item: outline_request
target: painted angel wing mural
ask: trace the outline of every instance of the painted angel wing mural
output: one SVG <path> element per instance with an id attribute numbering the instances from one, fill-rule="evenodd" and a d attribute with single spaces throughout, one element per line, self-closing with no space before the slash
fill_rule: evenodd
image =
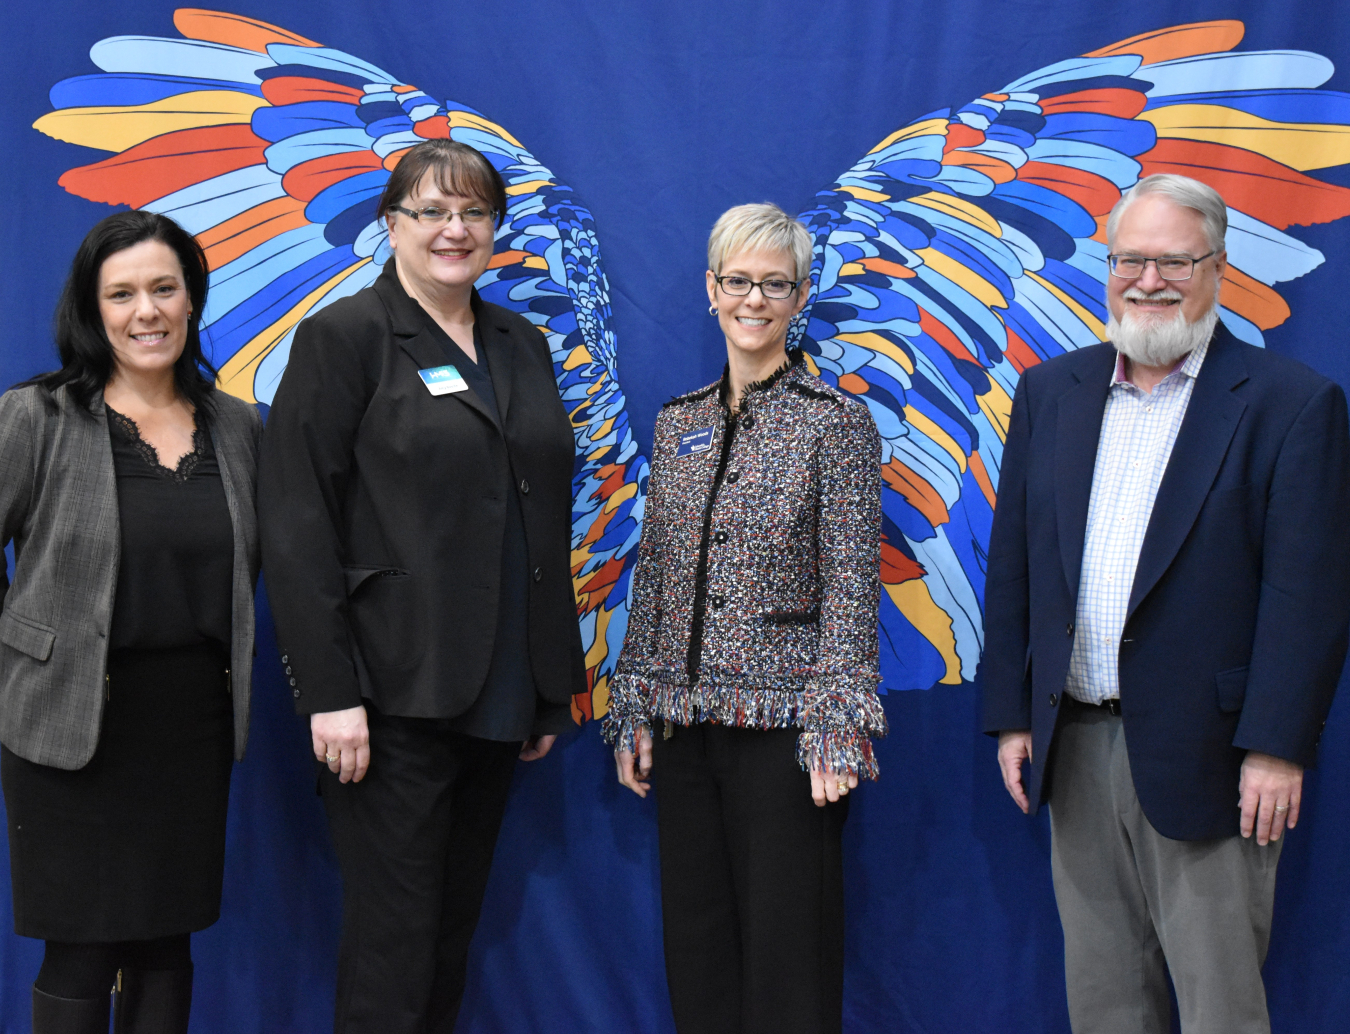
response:
<path id="1" fill-rule="evenodd" d="M 1240 22 L 1220 21 L 1165 28 L 1039 69 L 958 109 L 933 112 L 897 130 L 868 152 L 801 216 L 816 237 L 815 296 L 793 329 L 824 378 L 866 402 L 884 439 L 883 674 L 886 688 L 923 688 L 972 680 L 981 648 L 985 556 L 1012 396 L 1021 372 L 1034 363 L 1102 339 L 1105 320 L 1105 218 L 1123 190 L 1153 172 L 1181 172 L 1214 186 L 1229 202 L 1228 269 L 1221 292 L 1221 319 L 1238 338 L 1256 344 L 1291 313 L 1275 286 L 1312 271 L 1323 256 L 1285 231 L 1350 215 L 1350 192 L 1306 173 L 1350 162 L 1350 94 L 1318 89 L 1333 74 L 1332 62 L 1316 54 L 1291 51 L 1235 52 L 1245 30 Z"/>
<path id="2" fill-rule="evenodd" d="M 1350 95 L 1321 89 L 1334 70 L 1323 56 L 1293 51 L 1238 52 L 1243 24 L 1223 21 L 1165 28 L 1039 69 L 965 106 L 920 117 L 881 141 L 802 213 L 816 239 L 815 295 L 793 331 L 821 375 L 867 403 L 884 437 L 883 668 L 886 689 L 925 688 L 971 680 L 981 648 L 984 559 L 1011 401 L 1020 372 L 1047 357 L 1100 340 L 1104 324 L 1105 216 L 1123 190 L 1153 171 L 1183 172 L 1216 186 L 1230 203 L 1229 268 L 1223 287 L 1222 319 L 1237 336 L 1254 343 L 1290 314 L 1275 285 L 1309 273 L 1323 258 L 1286 230 L 1350 215 L 1350 192 L 1307 173 L 1350 162 Z M 616 373 L 607 288 L 590 213 L 512 135 L 474 110 L 432 97 L 361 60 L 268 24 L 230 14 L 184 9 L 174 15 L 181 39 L 118 37 L 95 43 L 90 57 L 101 72 L 58 82 L 37 128 L 60 139 L 115 153 L 103 162 L 67 171 L 60 184 L 80 197 L 166 212 L 200 236 L 214 270 L 206 336 L 225 388 L 247 399 L 268 402 L 284 368 L 294 327 L 303 316 L 372 282 L 388 255 L 373 209 L 390 169 L 417 140 L 442 135 L 472 143 L 498 164 L 512 198 L 492 266 L 478 286 L 486 298 L 525 314 L 547 336 L 577 437 L 573 568 L 593 690 L 577 715 L 602 714 L 625 626 L 629 568 L 642 514 L 647 468 L 631 437 Z"/>
<path id="3" fill-rule="evenodd" d="M 629 567 L 639 533 L 648 467 L 633 440 L 617 375 L 608 288 L 590 213 L 514 136 L 479 113 L 452 101 L 439 100 L 360 59 L 264 22 L 220 12 L 180 8 L 173 19 L 182 39 L 122 35 L 95 43 L 89 55 L 101 72 L 62 80 L 51 89 L 52 112 L 38 119 L 34 128 L 64 141 L 115 153 L 105 160 L 67 171 L 58 182 L 79 197 L 166 213 L 199 237 L 211 265 L 211 284 L 202 337 L 225 389 L 247 400 L 269 404 L 286 364 L 295 327 L 303 317 L 374 282 L 389 254 L 384 226 L 375 220 L 376 204 L 392 169 L 407 150 L 425 138 L 450 137 L 482 150 L 506 179 L 509 204 L 490 267 L 477 285 L 484 298 L 523 314 L 547 337 L 560 391 L 573 423 L 578 455 L 575 473 L 571 562 L 592 693 L 573 702 L 578 719 L 603 710 L 626 624 Z"/>

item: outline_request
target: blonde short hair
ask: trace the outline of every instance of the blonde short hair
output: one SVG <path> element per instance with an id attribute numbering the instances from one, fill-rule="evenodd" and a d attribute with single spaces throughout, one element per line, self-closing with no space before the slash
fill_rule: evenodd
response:
<path id="1" fill-rule="evenodd" d="M 744 250 L 781 251 L 789 253 L 794 261 L 796 278 L 800 280 L 809 276 L 813 251 L 811 238 L 806 226 L 773 203 L 737 205 L 727 211 L 714 223 L 707 245 L 708 267 L 715 274 L 719 274 L 728 258 Z"/>

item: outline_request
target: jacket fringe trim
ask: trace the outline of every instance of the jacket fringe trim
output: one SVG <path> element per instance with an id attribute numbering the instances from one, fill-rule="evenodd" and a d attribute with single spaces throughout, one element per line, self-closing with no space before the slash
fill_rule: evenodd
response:
<path id="1" fill-rule="evenodd" d="M 602 724 L 603 737 L 618 751 L 626 750 L 636 755 L 641 734 L 659 718 L 685 727 L 707 721 L 733 727 L 767 729 L 801 727 L 796 756 L 804 771 L 816 767 L 856 774 L 860 779 L 877 779 L 879 770 L 870 739 L 888 732 L 887 720 L 873 684 L 862 686 L 855 676 L 817 676 L 803 688 L 780 688 L 703 680 L 693 687 L 634 674 L 617 675 L 611 685 L 610 709 Z"/>

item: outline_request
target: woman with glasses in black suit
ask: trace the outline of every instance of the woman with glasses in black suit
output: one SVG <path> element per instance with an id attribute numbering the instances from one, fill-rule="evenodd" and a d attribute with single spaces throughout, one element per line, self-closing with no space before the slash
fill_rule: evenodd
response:
<path id="1" fill-rule="evenodd" d="M 477 919 L 515 762 L 542 758 L 570 722 L 570 697 L 587 688 L 569 565 L 573 439 L 545 339 L 525 318 L 480 299 L 473 285 L 488 267 L 507 201 L 502 177 L 479 151 L 447 139 L 413 146 L 392 172 L 378 208 L 393 256 L 374 285 L 302 322 L 269 416 L 260 473 L 260 516 L 269 589 L 287 678 L 299 712 L 308 715 L 332 835 L 344 878 L 344 913 L 337 988 L 336 1031 L 387 1034 L 452 1030 L 463 992 L 467 949 Z"/>

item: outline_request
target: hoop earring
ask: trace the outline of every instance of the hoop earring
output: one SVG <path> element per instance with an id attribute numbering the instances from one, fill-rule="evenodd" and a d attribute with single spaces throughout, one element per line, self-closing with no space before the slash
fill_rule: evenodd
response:
<path id="1" fill-rule="evenodd" d="M 710 315 L 716 316 L 718 313 L 718 308 L 714 305 L 710 305 L 708 311 Z"/>

